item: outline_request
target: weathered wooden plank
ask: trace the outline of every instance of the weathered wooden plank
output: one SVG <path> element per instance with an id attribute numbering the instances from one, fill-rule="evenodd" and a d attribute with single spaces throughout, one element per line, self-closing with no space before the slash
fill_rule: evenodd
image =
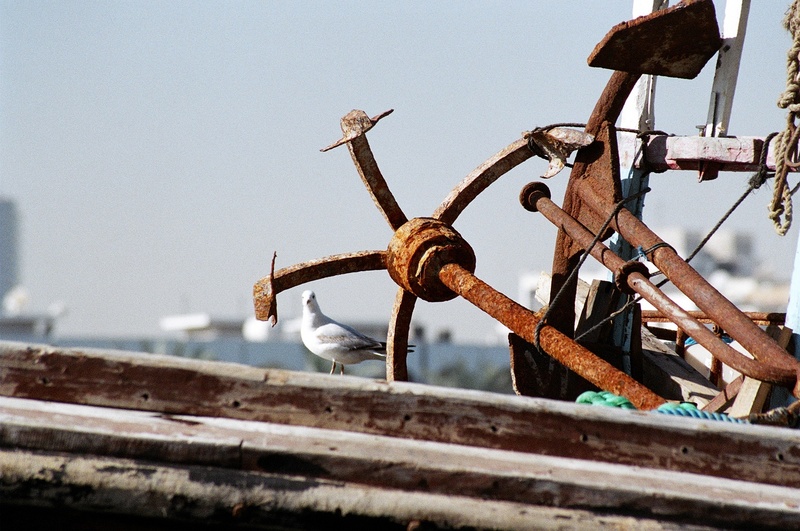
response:
<path id="1" fill-rule="evenodd" d="M 713 137 L 653 135 L 648 138 L 643 160 L 638 164 L 657 172 L 672 170 L 699 170 L 704 163 L 718 163 L 720 171 L 744 171 L 751 172 L 757 170 L 765 138 L 755 137 Z M 771 143 L 768 154 L 767 163 L 769 169 L 774 171 L 775 163 L 773 154 L 774 150 Z"/>
<path id="2" fill-rule="evenodd" d="M 745 377 L 736 398 L 727 413 L 732 416 L 738 418 L 747 418 L 752 413 L 762 413 L 764 405 L 769 395 L 771 388 L 770 384 L 747 377 Z"/>
<path id="3" fill-rule="evenodd" d="M 745 376 L 740 375 L 726 386 L 720 390 L 719 394 L 706 404 L 702 409 L 709 412 L 720 412 L 724 411 L 733 403 L 740 390 Z"/>
<path id="4" fill-rule="evenodd" d="M 747 377 L 745 377 L 741 388 L 728 413 L 732 416 L 746 418 L 752 413 L 759 413 L 763 412 L 765 404 L 772 389 L 770 384 Z M 775 326 L 767 327 L 767 333 L 783 348 L 787 348 L 792 338 L 792 329 L 787 326 L 781 327 Z"/>
<path id="5" fill-rule="evenodd" d="M 704 136 L 724 136 L 730 133 L 728 129 L 746 32 L 750 8 L 750 0 L 730 0 L 726 1 L 722 32 L 723 44 L 719 51 L 711 93 L 711 98 Z"/>
<path id="6" fill-rule="evenodd" d="M 377 488 L 572 509 L 581 509 L 610 514 L 624 513 L 646 518 L 669 515 L 675 521 L 701 521 L 715 524 L 754 522 L 777 526 L 791 515 L 800 519 L 800 490 L 668 471 L 531 454 L 302 427 L 244 421 L 198 417 L 161 418 L 136 412 L 115 410 L 113 416 L 91 406 L 60 407 L 51 403 L 41 406 L 29 400 L 0 398 L 0 446 L 29 450 L 55 450 L 61 453 L 85 453 L 107 457 L 118 453 L 120 448 L 132 449 L 127 457 L 143 459 L 148 467 L 164 465 L 179 473 L 187 463 L 264 473 L 272 477 L 292 477 Z M 213 443 L 217 438 L 226 447 L 232 438 L 240 439 L 242 461 L 222 460 L 218 463 L 192 459 L 198 440 Z M 48 429 L 54 438 L 28 437 L 29 433 L 44 434 Z M 152 446 L 155 439 L 169 441 L 171 446 Z M 94 434 L 94 443 L 86 448 L 81 444 Z"/>
<path id="7" fill-rule="evenodd" d="M 173 463 L 198 464 L 237 468 L 241 466 L 241 436 L 234 432 L 227 433 L 223 430 L 199 429 L 203 422 L 188 418 L 176 419 L 153 412 L 126 410 L 31 400 L 0 397 L 0 447 L 89 454 L 163 461 Z"/>
<path id="8" fill-rule="evenodd" d="M 587 334 L 587 332 L 601 322 L 605 321 L 615 309 L 621 294 L 612 282 L 594 279 L 591 284 L 582 309 L 579 313 L 578 323 L 576 327 L 575 335 L 585 342 L 592 343 L 601 341 L 602 326 Z M 613 324 L 609 322 L 607 328 L 612 328 Z"/>
<path id="9" fill-rule="evenodd" d="M 122 353 L 97 353 L 5 344 L 0 351 L 0 395 L 152 411 L 161 413 L 234 418 L 458 444 L 688 472 L 795 487 L 800 486 L 800 441 L 793 430 L 679 418 L 645 412 L 613 410 L 545 400 L 398 382 L 390 383 L 355 378 L 252 368 L 238 365 Z"/>
<path id="10" fill-rule="evenodd" d="M 692 367 L 687 362 L 654 336 L 648 329 L 642 327 L 642 339 L 644 379 L 643 383 L 665 398 L 695 403 L 699 407 L 703 407 L 719 393 L 718 389 Z"/>
<path id="11" fill-rule="evenodd" d="M 711 527 L 673 521 L 670 517 L 641 518 L 625 515 L 599 514 L 579 509 L 566 509 L 417 491 L 413 492 L 289 475 L 270 474 L 192 466 L 162 466 L 121 459 L 40 454 L 17 451 L 0 450 L 0 506 L 6 523 L 11 523 L 9 513 L 27 527 L 37 520 L 39 510 L 57 509 L 51 520 L 63 525 L 63 511 L 70 510 L 92 515 L 92 524 L 121 521 L 114 515 L 135 516 L 148 522 L 171 521 L 176 525 L 190 523 L 201 525 L 244 526 L 249 529 L 414 529 L 418 528 L 461 529 L 707 529 Z M 21 515 L 13 508 L 34 502 L 38 509 Z M 786 515 L 767 513 L 765 518 L 786 526 Z M 128 519 L 126 529 L 132 528 Z"/>

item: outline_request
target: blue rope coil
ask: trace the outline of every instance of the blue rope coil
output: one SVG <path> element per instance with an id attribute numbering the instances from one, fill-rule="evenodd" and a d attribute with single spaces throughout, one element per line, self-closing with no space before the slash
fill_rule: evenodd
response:
<path id="1" fill-rule="evenodd" d="M 734 418 L 722 413 L 710 412 L 699 410 L 695 404 L 685 402 L 680 404 L 666 403 L 660 406 L 657 410 L 660 413 L 680 416 L 697 418 L 707 420 L 714 420 L 735 423 L 748 423 L 745 420 Z"/>

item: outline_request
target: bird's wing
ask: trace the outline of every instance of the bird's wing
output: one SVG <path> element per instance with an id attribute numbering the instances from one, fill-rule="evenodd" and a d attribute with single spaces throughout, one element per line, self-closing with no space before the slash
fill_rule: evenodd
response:
<path id="1" fill-rule="evenodd" d="M 369 337 L 346 325 L 333 322 L 322 326 L 317 329 L 316 334 L 318 341 L 325 343 L 336 344 L 341 347 L 350 350 L 368 350 L 380 353 L 385 351 L 385 346 L 380 342 Z"/>

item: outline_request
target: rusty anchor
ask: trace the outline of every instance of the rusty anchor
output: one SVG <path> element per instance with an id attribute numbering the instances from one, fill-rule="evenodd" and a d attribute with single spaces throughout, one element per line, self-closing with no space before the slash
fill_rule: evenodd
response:
<path id="1" fill-rule="evenodd" d="M 586 238 L 605 240 L 615 231 L 632 244 L 654 249 L 648 257 L 710 316 L 756 355 L 757 362 L 734 353 L 692 317 L 678 308 L 650 283 L 642 269 L 626 265 L 602 245 L 590 250 L 621 276 L 620 286 L 646 295 L 674 321 L 698 336 L 698 341 L 742 372 L 796 389 L 797 363 L 735 307 L 711 287 L 662 240 L 624 208 L 614 213 L 614 206 L 621 198 L 615 132 L 613 124 L 639 75 L 650 70 L 663 75 L 694 77 L 719 47 L 719 34 L 711 0 L 688 0 L 676 6 L 615 27 L 590 58 L 590 62 L 616 68 L 585 129 L 597 140 L 577 153 L 562 210 L 542 194 L 531 194 L 529 201 L 559 227 L 553 267 L 553 293 L 561 289 L 574 296 L 575 287 L 565 283 L 580 254 L 585 251 Z M 408 379 L 406 357 L 410 324 L 417 297 L 433 303 L 460 296 L 482 309 L 529 343 L 538 340 L 542 350 L 598 387 L 627 397 L 637 408 L 652 409 L 665 400 L 572 339 L 572 304 L 554 310 L 546 323 L 540 323 L 541 316 L 521 306 L 475 277 L 475 253 L 452 226 L 460 214 L 479 194 L 508 171 L 534 156 L 525 138 L 519 139 L 473 170 L 451 192 L 429 218 L 407 219 L 395 200 L 376 163 L 364 134 L 391 111 L 370 118 L 361 110 L 353 110 L 340 120 L 344 137 L 327 148 L 347 144 L 361 179 L 394 233 L 387 250 L 365 251 L 332 256 L 274 271 L 274 256 L 270 273 L 253 286 L 256 318 L 275 321 L 277 317 L 276 297 L 281 291 L 310 281 L 350 272 L 385 269 L 398 285 L 387 342 L 387 381 Z M 615 46 L 654 31 L 660 37 L 666 30 L 672 42 L 654 47 L 644 55 L 658 59 L 631 73 L 639 58 L 630 56 L 620 63 L 604 62 L 603 46 Z M 581 230 L 565 229 L 577 223 Z"/>
<path id="2" fill-rule="evenodd" d="M 257 319 L 277 321 L 277 294 L 286 289 L 308 282 L 335 275 L 368 270 L 387 269 L 389 275 L 400 287 L 395 300 L 387 345 L 387 381 L 407 379 L 406 355 L 411 318 L 417 297 L 429 302 L 439 302 L 462 296 L 504 324 L 520 336 L 531 341 L 538 319 L 537 315 L 496 291 L 474 275 L 476 260 L 473 250 L 463 238 L 445 219 L 454 220 L 478 194 L 510 169 L 532 156 L 525 139 L 519 140 L 476 169 L 455 188 L 430 218 L 416 218 L 400 223 L 405 217 L 380 172 L 364 135 L 386 112 L 371 120 L 363 111 L 354 110 L 341 119 L 344 136 L 330 147 L 348 143 L 352 157 L 362 179 L 379 209 L 395 231 L 386 251 L 368 251 L 330 256 L 275 271 L 273 260 L 270 274 L 254 285 L 254 301 Z M 593 353 L 550 327 L 545 327 L 541 335 L 541 346 L 564 364 L 581 373 L 597 386 L 628 397 L 638 408 L 651 409 L 663 403 L 663 399 L 629 376 L 598 357 Z"/>

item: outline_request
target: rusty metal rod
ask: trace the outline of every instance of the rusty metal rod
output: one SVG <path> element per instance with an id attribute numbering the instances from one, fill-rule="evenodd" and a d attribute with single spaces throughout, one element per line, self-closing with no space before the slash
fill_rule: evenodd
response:
<path id="1" fill-rule="evenodd" d="M 713 287 L 669 246 L 661 239 L 629 211 L 624 209 L 615 216 L 612 225 L 621 236 L 632 245 L 648 249 L 658 246 L 651 254 L 651 260 L 670 281 L 747 350 L 758 360 L 772 366 L 797 375 L 800 363 L 781 347 L 732 303 Z M 598 206 L 606 204 L 590 187 L 582 187 L 580 191 L 591 205 Z"/>
<path id="2" fill-rule="evenodd" d="M 305 262 L 274 271 L 275 258 L 273 256 L 272 267 L 270 274 L 256 282 L 253 288 L 254 305 L 256 318 L 263 321 L 271 320 L 274 327 L 277 321 L 277 294 L 283 291 L 308 282 L 342 274 L 363 271 L 386 269 L 386 250 L 378 251 L 365 251 L 335 255 Z"/>
<path id="3" fill-rule="evenodd" d="M 386 381 L 408 381 L 407 360 L 409 332 L 412 317 L 417 297 L 401 287 L 396 294 L 387 336 L 386 375 Z"/>
<path id="4" fill-rule="evenodd" d="M 372 197 L 374 202 L 394 231 L 408 221 L 408 219 L 395 199 L 379 169 L 366 137 L 362 134 L 349 142 L 348 147 L 353 161 L 364 184 Z"/>
<path id="5" fill-rule="evenodd" d="M 550 326 L 544 326 L 540 333 L 540 346 L 552 357 L 587 380 L 600 388 L 625 397 L 638 409 L 655 409 L 666 401 L 640 383 L 603 360 L 587 349 Z M 503 324 L 516 334 L 531 343 L 535 343 L 534 330 L 540 319 L 537 315 L 494 289 L 458 264 L 452 263 L 442 266 L 437 276 L 447 287 Z"/>
<path id="6" fill-rule="evenodd" d="M 669 298 L 645 276 L 636 270 L 627 275 L 627 285 L 651 304 L 720 360 L 743 374 L 762 381 L 793 387 L 796 380 L 796 372 L 758 362 L 745 356 L 726 344 L 710 330 Z M 585 249 L 589 247 L 594 239 L 594 235 L 559 207 L 545 195 L 539 191 L 535 191 L 527 198 L 549 221 L 568 234 L 570 238 Z M 627 263 L 602 243 L 596 243 L 589 252 L 592 256 L 613 273 L 618 274 Z"/>
<path id="7" fill-rule="evenodd" d="M 463 210 L 482 192 L 507 172 L 535 155 L 528 146 L 528 141 L 524 138 L 515 141 L 476 168 L 455 187 L 434 212 L 432 217 L 451 226 Z"/>
<path id="8" fill-rule="evenodd" d="M 320 150 L 324 152 L 347 143 L 351 156 L 361 178 L 377 207 L 394 231 L 404 224 L 408 220 L 390 190 L 379 169 L 366 137 L 366 133 L 373 128 L 378 121 L 392 113 L 393 108 L 370 118 L 364 111 L 355 109 L 341 118 L 340 122 L 343 138 Z"/>
<path id="9" fill-rule="evenodd" d="M 760 325 L 784 325 L 786 314 L 778 312 L 743 312 L 753 322 Z M 642 310 L 642 317 L 643 321 L 651 323 L 662 323 L 671 322 L 669 318 L 656 310 Z M 715 321 L 704 312 L 700 311 L 688 311 L 689 315 L 701 322 L 706 323 L 712 323 Z"/>

